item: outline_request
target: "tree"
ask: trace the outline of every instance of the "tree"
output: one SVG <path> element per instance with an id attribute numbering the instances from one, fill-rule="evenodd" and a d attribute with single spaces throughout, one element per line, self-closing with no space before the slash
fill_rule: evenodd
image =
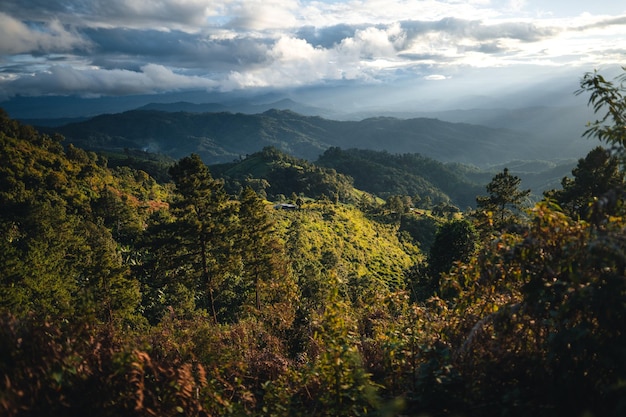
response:
<path id="1" fill-rule="evenodd" d="M 500 409 L 495 413 L 483 412 L 478 415 L 579 415 L 582 409 L 589 415 L 619 416 L 626 412 L 626 387 L 621 382 L 626 374 L 626 334 L 623 330 L 626 313 L 626 248 L 624 244 L 624 221 L 621 217 L 600 226 L 566 216 L 547 201 L 535 205 L 529 225 L 523 238 L 516 234 L 502 233 L 493 245 L 486 246 L 463 268 L 458 270 L 451 285 L 455 285 L 459 295 L 454 301 L 454 317 L 448 318 L 456 345 L 454 366 L 461 374 L 466 385 L 468 408 L 498 402 Z"/>
<path id="2" fill-rule="evenodd" d="M 581 87 L 576 94 L 590 93 L 588 104 L 593 106 L 593 110 L 597 114 L 605 111 L 604 115 L 592 123 L 588 123 L 588 128 L 583 135 L 587 137 L 595 137 L 611 146 L 611 150 L 620 161 L 620 169 L 623 169 L 626 159 L 626 98 L 623 93 L 625 89 L 626 79 L 626 67 L 622 67 L 623 73 L 617 77 L 614 82 L 608 81 L 596 71 L 592 73 L 586 73 L 580 83 Z M 623 200 L 626 193 L 623 186 L 618 186 L 606 193 L 593 204 L 591 216 L 596 221 L 600 221 L 623 206 Z"/>
<path id="3" fill-rule="evenodd" d="M 296 310 L 299 303 L 298 291 L 291 268 L 289 268 L 288 257 L 285 252 L 285 246 L 275 233 L 275 223 L 267 211 L 267 206 L 251 187 L 246 187 L 240 197 L 238 237 L 237 242 L 237 251 L 241 256 L 242 274 L 243 280 L 254 287 L 254 302 L 256 313 L 274 330 L 282 331 L 292 326 Z"/>
<path id="4" fill-rule="evenodd" d="M 19 317 L 30 313 L 41 319 L 57 319 L 96 322 L 111 324 L 133 319 L 139 299 L 138 286 L 128 275 L 128 270 L 123 265 L 116 241 L 100 219 L 96 218 L 93 211 L 99 181 L 107 181 L 106 173 L 94 163 L 96 155 L 74 148 L 68 148 L 68 154 L 64 154 L 58 140 L 39 134 L 33 129 L 8 120 L 0 113 L 0 236 L 0 313 L 10 313 Z"/>
<path id="5" fill-rule="evenodd" d="M 176 195 L 171 207 L 175 220 L 176 244 L 182 249 L 178 266 L 193 279 L 199 291 L 208 295 L 208 308 L 217 323 L 217 315 L 215 307 L 215 292 L 219 285 L 219 281 L 231 266 L 230 258 L 232 254 L 232 229 L 234 210 L 223 188 L 222 182 L 213 179 L 208 168 L 196 153 L 184 158 L 170 168 L 169 172 L 176 186 Z"/>
<path id="6" fill-rule="evenodd" d="M 168 210 L 159 210 L 147 219 L 147 227 L 137 245 L 138 250 L 134 253 L 138 260 L 133 267 L 133 273 L 140 281 L 142 285 L 141 289 L 143 314 L 151 324 L 158 324 L 163 318 L 168 310 L 180 318 L 189 319 L 194 316 L 196 308 L 196 284 L 197 276 L 182 276 L 187 269 L 187 245 L 180 242 L 180 229 L 177 221 Z"/>
<path id="7" fill-rule="evenodd" d="M 455 262 L 467 262 L 476 249 L 477 235 L 472 224 L 466 220 L 454 220 L 445 223 L 440 227 L 435 236 L 435 239 L 430 249 L 428 256 L 429 269 L 432 275 L 437 275 L 445 272 L 449 272 Z"/>
<path id="8" fill-rule="evenodd" d="M 385 207 L 392 217 L 393 217 L 398 221 L 401 219 L 403 214 L 409 212 L 412 205 L 411 200 L 409 196 L 393 195 L 388 198 Z"/>
<path id="9" fill-rule="evenodd" d="M 58 198 L 53 201 L 29 201 L 22 205 L 11 205 L 4 199 L 0 199 L 3 203 L 0 212 L 0 232 L 4 236 L 0 241 L 0 313 L 10 313 L 19 317 L 31 313 L 42 319 L 48 317 L 68 317 L 75 314 L 76 304 L 71 298 L 76 294 L 79 284 L 75 278 L 82 275 L 79 271 L 81 264 L 76 263 L 73 257 L 85 247 L 84 239 L 77 231 L 80 227 L 80 221 L 77 216 L 68 215 L 64 206 Z"/>
<path id="10" fill-rule="evenodd" d="M 519 220 L 518 215 L 522 209 L 527 203 L 527 199 L 531 190 L 520 190 L 519 187 L 522 180 L 518 177 L 510 174 L 506 167 L 502 173 L 496 174 L 486 188 L 490 196 L 478 196 L 476 199 L 478 209 L 484 212 L 492 213 L 495 228 L 501 228 L 508 224 L 517 222 Z"/>
<path id="11" fill-rule="evenodd" d="M 555 190 L 545 193 L 546 197 L 553 199 L 561 208 L 574 217 L 586 218 L 589 213 L 589 209 L 594 199 L 600 197 L 606 193 L 624 184 L 624 175 L 619 168 L 619 159 L 613 155 L 607 150 L 599 146 L 590 151 L 584 159 L 579 159 L 577 166 L 572 170 L 573 178 L 565 177 L 561 182 L 562 190 Z"/>
<path id="12" fill-rule="evenodd" d="M 432 245 L 428 254 L 428 264 L 426 272 L 427 277 L 423 277 L 417 282 L 419 298 L 427 298 L 435 293 L 440 291 L 440 284 L 441 274 L 448 273 L 457 262 L 467 262 L 475 251 L 478 238 L 477 232 L 469 221 L 465 220 L 454 220 L 445 223 L 439 227 Z"/>
<path id="13" fill-rule="evenodd" d="M 255 296 L 255 306 L 257 310 L 261 310 L 260 284 L 263 279 L 270 279 L 274 274 L 273 267 L 274 241 L 271 234 L 273 226 L 265 210 L 265 205 L 251 187 L 246 187 L 242 193 L 240 200 L 239 218 L 240 226 L 240 233 L 239 246 L 242 256 L 243 274 L 248 277 L 253 284 Z"/>
<path id="14" fill-rule="evenodd" d="M 82 268 L 78 275 L 79 291 L 79 298 L 75 301 L 83 306 L 83 313 L 94 317 L 101 322 L 112 324 L 123 325 L 136 321 L 138 317 L 136 313 L 140 300 L 139 286 L 137 281 L 129 277 L 128 268 L 123 265 L 121 255 L 117 248 L 117 243 L 105 227 L 91 222 L 83 222 L 77 231 L 85 241 L 86 247 L 80 252 L 74 249 L 71 260 Z"/>
<path id="15" fill-rule="evenodd" d="M 617 77 L 616 82 L 620 84 L 617 86 L 612 82 L 607 80 L 600 74 L 596 71 L 585 74 L 580 84 L 581 88 L 576 92 L 577 94 L 590 93 L 588 104 L 593 106 L 593 110 L 597 114 L 606 108 L 606 112 L 600 119 L 588 124 L 588 128 L 583 135 L 589 137 L 596 137 L 601 141 L 619 148 L 622 153 L 626 145 L 626 98 L 623 94 L 624 86 L 626 82 L 626 72 Z M 626 71 L 626 67 L 621 68 Z"/>
<path id="16" fill-rule="evenodd" d="M 364 368 L 362 357 L 358 348 L 358 339 L 357 324 L 348 304 L 339 298 L 336 291 L 331 294 L 331 298 L 317 323 L 319 323 L 313 338 L 322 347 L 319 357 L 314 363 L 309 375 L 304 376 L 308 383 L 307 393 L 317 389 L 316 395 L 323 408 L 320 415 L 327 416 L 348 416 L 367 415 L 369 411 L 375 409 L 378 398 L 376 387 L 371 381 L 371 377 Z"/>

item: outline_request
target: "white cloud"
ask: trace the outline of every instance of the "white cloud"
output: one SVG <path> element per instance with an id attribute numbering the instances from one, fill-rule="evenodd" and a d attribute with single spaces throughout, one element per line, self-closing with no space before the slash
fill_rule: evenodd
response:
<path id="1" fill-rule="evenodd" d="M 362 58 L 366 58 L 387 57 L 394 56 L 397 50 L 394 42 L 401 44 L 404 38 L 399 29 L 399 25 L 395 24 L 390 29 L 386 30 L 378 29 L 374 27 L 369 27 L 362 30 L 357 30 L 354 37 L 345 39 L 341 43 L 338 47 L 340 51 Z"/>
<path id="2" fill-rule="evenodd" d="M 227 90 L 250 87 L 266 87 L 270 86 L 281 87 L 302 85 L 313 82 L 317 82 L 324 79 L 334 79 L 341 78 L 341 74 L 336 70 L 333 60 L 333 54 L 328 50 L 314 47 L 304 40 L 291 37 L 281 37 L 268 52 L 268 63 L 260 68 L 252 68 L 241 71 L 232 71 L 222 86 L 222 89 Z"/>
<path id="3" fill-rule="evenodd" d="M 272 86 L 281 87 L 306 85 L 304 84 L 334 80 L 359 80 L 370 81 L 377 79 L 376 70 L 389 70 L 405 65 L 397 56 L 398 47 L 404 43 L 404 34 L 397 23 L 385 29 L 379 29 L 372 27 L 356 31 L 353 37 L 347 38 L 332 48 L 315 47 L 304 40 L 289 36 L 282 37 L 268 50 L 266 65 L 245 70 L 231 72 L 223 88 L 227 90 L 249 87 L 267 87 Z"/>
<path id="4" fill-rule="evenodd" d="M 5 54 L 38 53 L 45 53 L 69 51 L 75 48 L 85 48 L 89 45 L 88 41 L 82 38 L 76 33 L 65 28 L 59 21 L 55 20 L 50 21 L 46 24 L 35 27 L 30 27 L 18 20 L 4 13 L 0 12 L 0 53 Z"/>

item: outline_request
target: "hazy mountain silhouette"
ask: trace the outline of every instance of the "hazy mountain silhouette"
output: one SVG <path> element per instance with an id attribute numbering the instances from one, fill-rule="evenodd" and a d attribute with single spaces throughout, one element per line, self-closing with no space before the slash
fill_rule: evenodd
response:
<path id="1" fill-rule="evenodd" d="M 249 114 L 225 112 L 215 113 L 169 112 L 150 110 L 137 110 L 117 114 L 101 115 L 88 120 L 51 129 L 65 135 L 67 142 L 91 149 L 141 149 L 162 153 L 177 158 L 193 152 L 200 154 L 207 163 L 225 162 L 257 151 L 269 145 L 297 157 L 313 160 L 326 149 L 332 147 L 384 150 L 393 153 L 418 153 L 445 162 L 462 162 L 480 166 L 497 164 L 514 159 L 547 159 L 559 157 L 558 146 L 538 139 L 533 134 L 504 129 L 499 129 L 465 123 L 452 123 L 430 118 L 399 119 L 388 117 L 371 118 L 358 121 L 337 121 L 314 116 L 306 116 L 287 110 L 272 109 L 260 114 Z"/>

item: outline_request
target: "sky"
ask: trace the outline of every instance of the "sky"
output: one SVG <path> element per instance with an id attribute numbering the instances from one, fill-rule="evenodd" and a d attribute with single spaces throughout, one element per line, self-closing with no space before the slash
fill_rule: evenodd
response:
<path id="1" fill-rule="evenodd" d="M 271 91 L 275 89 L 309 89 L 334 87 L 377 86 L 397 92 L 393 100 L 402 101 L 403 86 L 418 86 L 424 94 L 479 94 L 498 89 L 518 89 L 549 84 L 555 78 L 573 77 L 574 83 L 587 71 L 626 64 L 626 2 L 611 0 L 319 0 L 4 0 L 0 1 L 0 101 L 16 96 L 69 95 L 100 97 L 202 90 L 209 92 Z"/>

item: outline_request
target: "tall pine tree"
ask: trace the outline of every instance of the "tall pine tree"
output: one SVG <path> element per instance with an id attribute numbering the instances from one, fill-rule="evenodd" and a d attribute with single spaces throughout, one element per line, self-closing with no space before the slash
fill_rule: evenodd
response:
<path id="1" fill-rule="evenodd" d="M 502 172 L 495 175 L 486 187 L 489 196 L 479 196 L 476 198 L 477 204 L 477 208 L 485 212 L 491 212 L 495 228 L 500 228 L 509 224 L 519 221 L 519 215 L 524 206 L 526 206 L 530 190 L 520 190 L 521 178 L 510 174 L 506 167 Z"/>
<path id="2" fill-rule="evenodd" d="M 233 255 L 232 227 L 234 216 L 234 209 L 225 192 L 221 181 L 213 179 L 208 168 L 198 155 L 194 154 L 181 160 L 170 168 L 169 172 L 176 186 L 176 193 L 171 209 L 175 219 L 176 240 L 171 241 L 181 249 L 178 260 L 178 267 L 192 278 L 200 294 L 206 294 L 208 299 L 204 306 L 210 309 L 210 313 L 217 323 L 217 314 L 215 306 L 215 293 L 219 286 L 221 280 L 232 266 L 230 260 Z"/>

